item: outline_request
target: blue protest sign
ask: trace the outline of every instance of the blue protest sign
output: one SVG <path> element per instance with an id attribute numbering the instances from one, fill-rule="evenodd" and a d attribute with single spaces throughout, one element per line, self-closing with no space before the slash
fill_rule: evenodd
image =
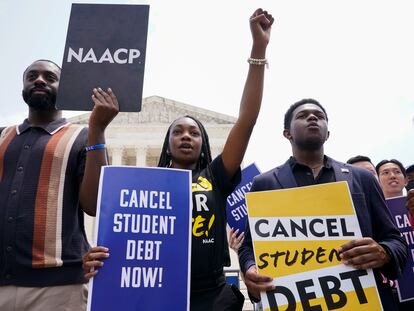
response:
<path id="1" fill-rule="evenodd" d="M 62 69 L 57 99 L 57 105 L 58 109 L 75 110 L 92 110 L 93 104 L 91 97 L 93 88 L 100 87 L 105 90 L 110 87 L 116 95 L 120 106 L 120 111 L 131 112 L 141 111 L 142 94 L 146 49 L 149 9 L 148 5 L 83 4 L 72 4 L 62 65 Z"/>
<path id="2" fill-rule="evenodd" d="M 110 256 L 90 283 L 88 310 L 158 311 L 169 310 L 173 301 L 174 310 L 189 310 L 189 292 L 191 241 L 191 171 L 160 168 L 147 168 L 106 166 L 102 169 L 99 192 L 97 222 L 97 245 L 109 247 Z"/>
<path id="3" fill-rule="evenodd" d="M 406 206 L 407 197 L 398 197 L 394 198 L 388 199 L 386 201 L 389 209 L 391 213 L 395 220 L 396 224 L 400 231 L 402 236 L 404 237 L 408 245 L 408 252 L 407 263 L 402 275 L 398 280 L 398 284 L 397 287 L 398 291 L 399 299 L 402 302 L 414 299 L 414 286 L 413 288 L 414 280 L 414 232 L 409 220 L 408 216 L 408 212 Z"/>
<path id="4" fill-rule="evenodd" d="M 251 185 L 252 185 L 253 177 L 261 173 L 255 163 L 253 163 L 246 167 L 242 171 L 242 176 L 241 181 L 232 193 L 228 196 L 227 201 L 227 221 L 230 227 L 230 228 L 239 229 L 239 233 L 244 232 L 247 218 L 247 208 L 245 200 L 245 193 L 250 191 Z"/>

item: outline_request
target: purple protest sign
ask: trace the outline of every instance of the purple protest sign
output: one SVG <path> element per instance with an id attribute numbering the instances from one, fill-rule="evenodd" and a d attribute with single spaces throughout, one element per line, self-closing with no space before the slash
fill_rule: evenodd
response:
<path id="1" fill-rule="evenodd" d="M 242 178 L 239 184 L 232 193 L 228 196 L 227 201 L 227 221 L 230 227 L 230 228 L 239 229 L 239 233 L 244 232 L 247 218 L 247 209 L 245 199 L 245 193 L 250 191 L 250 190 L 254 176 L 261 174 L 255 163 L 253 163 L 246 167 L 242 171 Z"/>
<path id="2" fill-rule="evenodd" d="M 391 213 L 395 220 L 396 224 L 400 231 L 402 236 L 404 237 L 408 245 L 408 255 L 407 264 L 405 269 L 402 275 L 398 280 L 398 290 L 399 300 L 402 302 L 414 299 L 414 286 L 413 288 L 414 280 L 414 232 L 412 227 L 408 216 L 408 212 L 406 208 L 406 197 L 397 197 L 395 198 L 387 199 L 386 201 L 389 209 Z"/>

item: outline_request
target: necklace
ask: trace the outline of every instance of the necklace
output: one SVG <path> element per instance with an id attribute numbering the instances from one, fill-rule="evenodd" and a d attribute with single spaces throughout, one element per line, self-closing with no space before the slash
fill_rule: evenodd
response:
<path id="1" fill-rule="evenodd" d="M 319 165 L 314 167 L 310 167 L 312 171 L 312 174 L 314 177 L 315 178 L 320 174 L 321 170 L 321 169 L 323 166 L 323 164 L 321 164 Z"/>
<path id="2" fill-rule="evenodd" d="M 310 167 L 312 171 L 315 171 L 321 168 L 322 166 L 323 168 L 323 164 L 321 164 L 319 165 L 314 167 Z"/>

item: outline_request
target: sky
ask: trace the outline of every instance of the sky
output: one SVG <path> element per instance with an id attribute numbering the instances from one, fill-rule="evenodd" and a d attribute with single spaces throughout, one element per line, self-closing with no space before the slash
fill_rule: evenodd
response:
<path id="1" fill-rule="evenodd" d="M 247 60 L 252 45 L 248 19 L 257 7 L 269 10 L 275 19 L 267 55 L 270 67 L 265 71 L 265 85 L 261 111 L 244 160 L 245 165 L 255 161 L 261 171 L 265 171 L 284 162 L 291 154 L 290 144 L 282 135 L 284 114 L 290 105 L 303 98 L 315 98 L 326 108 L 329 120 L 330 137 L 325 146 L 325 153 L 339 161 L 344 161 L 357 154 L 367 155 L 376 163 L 383 159 L 397 158 L 406 166 L 414 162 L 414 37 L 413 1 L 372 1 L 294 0 L 290 1 L 268 0 L 259 1 L 253 0 L 165 1 L 100 1 L 88 0 L 77 3 L 150 4 L 150 10 L 143 97 L 155 95 L 236 117 L 248 67 Z M 1 40 L 0 63 L 3 73 L 0 79 L 3 96 L 0 102 L 0 127 L 19 123 L 27 116 L 27 108 L 21 97 L 23 70 L 35 59 L 50 59 L 61 65 L 72 1 L 60 0 L 0 0 L 0 36 Z M 64 116 L 69 117 L 84 112 L 64 112 Z"/>

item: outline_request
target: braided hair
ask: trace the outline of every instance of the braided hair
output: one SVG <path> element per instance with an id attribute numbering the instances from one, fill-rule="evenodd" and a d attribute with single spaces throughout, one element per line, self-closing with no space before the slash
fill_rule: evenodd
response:
<path id="1" fill-rule="evenodd" d="M 202 143 L 201 150 L 196 167 L 199 170 L 206 168 L 208 164 L 212 161 L 211 150 L 208 135 L 204 127 L 200 121 L 193 117 L 188 115 L 179 118 L 173 121 L 169 127 L 166 134 L 162 148 L 159 161 L 158 163 L 158 167 L 168 167 L 172 160 L 171 154 L 168 153 L 170 131 L 173 124 L 176 120 L 183 118 L 189 118 L 196 122 L 199 128 L 201 133 Z"/>

